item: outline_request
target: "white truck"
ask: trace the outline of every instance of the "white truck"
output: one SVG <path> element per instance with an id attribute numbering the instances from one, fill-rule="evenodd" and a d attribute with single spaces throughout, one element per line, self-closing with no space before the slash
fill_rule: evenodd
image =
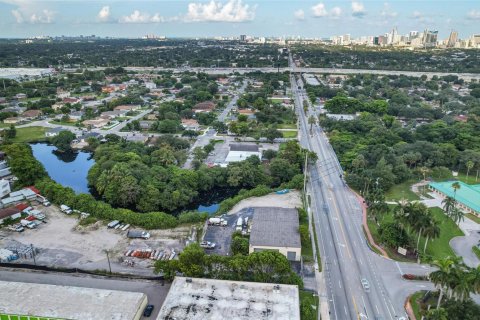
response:
<path id="1" fill-rule="evenodd" d="M 69 206 L 65 205 L 61 204 L 63 205 L 60 205 L 60 210 L 66 214 L 71 214 L 73 212 L 71 208 Z"/>
<path id="2" fill-rule="evenodd" d="M 239 217 L 236 224 L 236 231 L 242 231 L 243 227 L 243 221 L 242 217 Z"/>
<path id="3" fill-rule="evenodd" d="M 216 217 L 211 217 L 213 218 L 209 218 L 208 223 L 210 225 L 223 226 L 227 226 L 227 221 L 225 219 Z"/>
<path id="4" fill-rule="evenodd" d="M 21 221 L 20 219 L 20 224 L 24 227 L 31 229 L 34 229 L 36 227 L 36 223 L 33 222 L 28 220 L 22 219 Z"/>

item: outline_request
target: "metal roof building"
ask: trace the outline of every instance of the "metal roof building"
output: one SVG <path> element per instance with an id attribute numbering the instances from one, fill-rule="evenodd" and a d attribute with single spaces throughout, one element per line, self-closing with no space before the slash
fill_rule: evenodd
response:
<path id="1" fill-rule="evenodd" d="M 448 181 L 446 182 L 433 182 L 429 184 L 429 188 L 433 191 L 440 194 L 454 198 L 457 202 L 459 207 L 464 210 L 473 214 L 480 216 L 480 184 L 474 185 L 469 185 L 463 182 L 459 181 Z M 452 186 L 455 182 L 459 182 L 460 188 L 456 192 Z"/>
<path id="2" fill-rule="evenodd" d="M 178 319 L 190 320 L 227 319 L 231 320 L 256 319 L 299 320 L 300 316 L 298 287 L 294 285 L 281 285 L 262 283 L 208 279 L 176 277 L 172 284 L 169 292 L 156 320 Z"/>
<path id="3" fill-rule="evenodd" d="M 0 281 L 0 314 L 15 314 L 27 316 L 33 316 L 50 318 L 104 320 L 136 320 L 141 318 L 143 310 L 147 303 L 147 296 L 143 293 L 107 290 L 77 287 L 15 282 L 10 282 Z"/>
<path id="4" fill-rule="evenodd" d="M 229 152 L 225 160 L 226 163 L 243 161 L 244 160 L 251 156 L 257 156 L 260 160 L 261 158 L 261 152 L 258 145 L 254 144 L 230 144 L 230 147 Z"/>
<path id="5" fill-rule="evenodd" d="M 254 210 L 249 246 L 249 253 L 265 250 L 275 250 L 285 255 L 289 261 L 300 261 L 301 255 L 301 244 L 299 230 L 299 219 L 297 209 L 292 209 L 272 207 L 256 207 Z"/>

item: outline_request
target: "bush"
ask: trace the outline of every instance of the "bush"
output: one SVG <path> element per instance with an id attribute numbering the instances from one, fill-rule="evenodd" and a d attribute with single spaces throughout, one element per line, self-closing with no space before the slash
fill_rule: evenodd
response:
<path id="1" fill-rule="evenodd" d="M 227 212 L 233 208 L 238 202 L 247 198 L 254 197 L 258 197 L 266 195 L 274 191 L 268 187 L 264 185 L 260 185 L 250 190 L 243 189 L 235 196 L 224 200 L 220 203 L 218 212 L 223 213 Z"/>
<path id="2" fill-rule="evenodd" d="M 204 222 L 208 217 L 208 213 L 204 212 L 201 213 L 197 211 L 191 211 L 187 212 L 182 212 L 178 217 L 179 222 L 180 224 L 191 223 Z"/>
<path id="3" fill-rule="evenodd" d="M 232 236 L 231 248 L 233 255 L 238 255 L 236 254 L 244 255 L 248 255 L 249 253 L 249 239 L 248 237 L 244 237 L 239 233 L 235 232 Z"/>

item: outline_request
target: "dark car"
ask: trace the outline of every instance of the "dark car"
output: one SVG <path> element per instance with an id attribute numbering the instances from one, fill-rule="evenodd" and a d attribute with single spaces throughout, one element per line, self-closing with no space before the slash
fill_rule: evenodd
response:
<path id="1" fill-rule="evenodd" d="M 146 317 L 150 317 L 153 311 L 154 307 L 154 305 L 147 305 L 144 311 L 143 316 Z"/>

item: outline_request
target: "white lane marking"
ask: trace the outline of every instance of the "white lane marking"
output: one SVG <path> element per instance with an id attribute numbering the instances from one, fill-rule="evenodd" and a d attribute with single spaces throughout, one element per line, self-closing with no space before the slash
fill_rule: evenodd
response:
<path id="1" fill-rule="evenodd" d="M 340 289 L 342 288 L 340 279 L 339 282 L 338 280 Z"/>
<path id="2" fill-rule="evenodd" d="M 399 271 L 400 275 L 403 275 L 403 273 L 401 269 L 399 264 L 397 263 L 399 262 L 395 262 L 395 264 L 397 267 Z"/>

